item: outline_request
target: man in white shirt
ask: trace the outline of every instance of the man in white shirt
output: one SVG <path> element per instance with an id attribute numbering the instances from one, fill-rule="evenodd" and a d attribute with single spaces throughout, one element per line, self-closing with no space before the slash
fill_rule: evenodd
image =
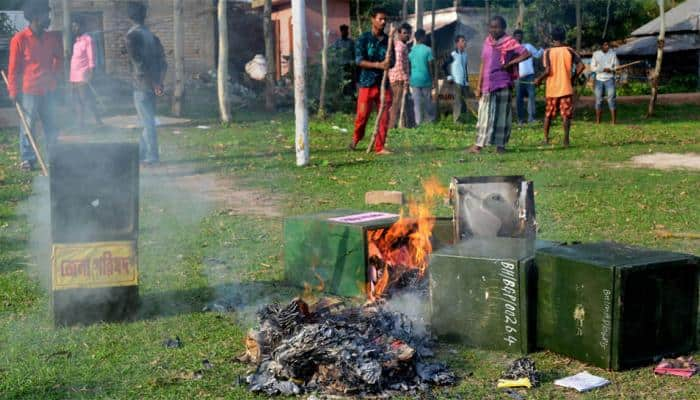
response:
<path id="1" fill-rule="evenodd" d="M 601 122 L 603 96 L 607 94 L 607 100 L 611 115 L 611 123 L 616 124 L 616 99 L 615 76 L 615 69 L 619 66 L 619 62 L 614 51 L 610 50 L 608 42 L 604 42 L 599 50 L 593 53 L 591 64 L 591 69 L 595 74 L 594 91 L 596 100 L 595 104 L 596 116 L 596 124 Z"/>
<path id="2" fill-rule="evenodd" d="M 528 97 L 527 114 L 527 122 L 531 123 L 535 121 L 535 86 L 534 84 L 535 74 L 533 58 L 541 58 L 544 49 L 538 49 L 529 43 L 522 44 L 524 35 L 522 30 L 516 29 L 513 33 L 513 38 L 523 45 L 524 48 L 529 51 L 532 57 L 519 63 L 518 70 L 518 79 L 515 84 L 516 92 L 516 104 L 518 117 L 518 121 L 522 124 L 526 122 L 526 110 L 523 98 Z"/>
<path id="3" fill-rule="evenodd" d="M 469 90 L 468 61 L 466 50 L 466 40 L 464 36 L 460 34 L 455 37 L 455 49 L 446 60 L 443 65 L 443 69 L 447 77 L 447 81 L 453 83 L 453 93 L 454 97 L 453 104 L 453 121 L 457 123 L 462 112 L 468 110 L 466 103 L 467 99 L 470 95 Z"/>

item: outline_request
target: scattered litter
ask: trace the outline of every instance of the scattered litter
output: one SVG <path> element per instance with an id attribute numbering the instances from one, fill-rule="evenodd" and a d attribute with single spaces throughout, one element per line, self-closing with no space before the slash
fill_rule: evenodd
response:
<path id="1" fill-rule="evenodd" d="M 509 397 L 515 400 L 524 400 L 524 397 L 522 396 L 518 393 L 512 390 L 509 389 L 504 392 L 509 396 Z"/>
<path id="2" fill-rule="evenodd" d="M 199 129 L 206 130 L 210 129 L 210 126 L 204 125 L 198 125 L 197 128 Z"/>
<path id="3" fill-rule="evenodd" d="M 413 394 L 428 390 L 429 385 L 452 385 L 456 377 L 442 364 L 428 362 L 430 338 L 418 332 L 405 315 L 389 311 L 380 303 L 357 306 L 347 306 L 341 303 L 323 299 L 312 306 L 299 299 L 294 299 L 288 305 L 271 304 L 264 307 L 258 313 L 260 328 L 248 334 L 245 341 L 246 352 L 239 360 L 257 365 L 256 371 L 247 377 L 250 391 L 273 395 L 295 395 L 305 392 L 314 392 L 318 394 L 352 396 Z"/>
<path id="4" fill-rule="evenodd" d="M 213 365 L 208 359 L 204 359 L 203 361 L 202 359 L 202 364 L 204 369 L 207 370 L 213 369 Z"/>
<path id="5" fill-rule="evenodd" d="M 654 374 L 665 375 L 671 375 L 689 378 L 700 371 L 700 366 L 694 361 L 693 357 L 679 357 L 675 359 L 663 359 L 654 369 Z"/>
<path id="6" fill-rule="evenodd" d="M 540 380 L 540 375 L 536 368 L 534 361 L 527 357 L 526 357 L 515 360 L 511 363 L 506 371 L 501 376 L 496 387 L 501 388 L 526 387 L 529 388 L 539 386 Z"/>
<path id="7" fill-rule="evenodd" d="M 555 385 L 574 389 L 580 392 L 584 392 L 599 388 L 607 385 L 611 382 L 601 377 L 595 376 L 585 371 L 575 375 L 553 381 Z"/>
<path id="8" fill-rule="evenodd" d="M 167 348 L 180 348 L 184 345 L 178 335 L 177 337 L 176 335 L 175 339 L 169 338 L 164 341 L 163 342 L 163 346 Z"/>
<path id="9" fill-rule="evenodd" d="M 175 135 L 180 135 L 182 132 L 179 130 L 174 130 L 171 132 Z"/>
<path id="10" fill-rule="evenodd" d="M 100 202 L 100 200 L 98 199 L 96 199 L 91 202 L 91 205 L 96 208 L 99 206 Z"/>

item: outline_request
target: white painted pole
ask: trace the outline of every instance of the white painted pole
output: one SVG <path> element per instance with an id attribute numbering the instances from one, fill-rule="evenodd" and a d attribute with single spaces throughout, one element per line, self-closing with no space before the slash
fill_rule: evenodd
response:
<path id="1" fill-rule="evenodd" d="M 227 8 L 227 0 L 219 0 L 217 10 L 219 37 L 219 52 L 217 78 L 217 88 L 219 103 L 221 121 L 228 124 L 231 120 L 231 116 L 229 106 L 229 97 L 227 88 L 227 84 L 229 75 L 228 70 L 228 56 L 229 52 L 228 45 L 228 31 Z"/>
<path id="2" fill-rule="evenodd" d="M 296 166 L 304 166 L 308 164 L 309 160 L 308 115 L 305 80 L 307 40 L 305 14 L 306 9 L 305 4 L 305 0 L 292 0 L 293 45 L 294 80 L 295 108 L 295 139 L 296 161 Z"/>

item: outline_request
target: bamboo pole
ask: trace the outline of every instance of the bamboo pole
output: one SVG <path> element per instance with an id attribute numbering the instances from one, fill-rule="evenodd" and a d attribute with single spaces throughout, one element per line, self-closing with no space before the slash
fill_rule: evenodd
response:
<path id="1" fill-rule="evenodd" d="M 47 168 L 40 153 L 37 145 L 31 132 L 30 126 L 27 121 L 21 106 L 17 101 L 14 101 L 16 109 L 18 113 L 20 120 L 23 125 L 25 133 L 30 141 L 30 144 L 36 156 L 40 166 L 41 170 L 43 176 L 48 176 Z M 9 90 L 9 83 L 6 75 L 4 70 L 0 72 L 2 77 Z"/>

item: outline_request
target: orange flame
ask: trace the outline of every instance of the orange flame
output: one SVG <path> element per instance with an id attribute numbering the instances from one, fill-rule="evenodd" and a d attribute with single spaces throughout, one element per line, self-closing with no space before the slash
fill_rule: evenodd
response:
<path id="1" fill-rule="evenodd" d="M 400 279 L 403 274 L 411 270 L 418 270 L 419 277 L 424 276 L 432 249 L 431 236 L 436 221 L 432 211 L 436 199 L 447 195 L 447 188 L 441 185 L 437 179 L 433 177 L 423 183 L 424 193 L 419 202 L 413 199 L 408 204 L 407 216 L 406 210 L 402 210 L 398 221 L 388 228 L 375 230 L 368 233 L 368 250 L 370 274 L 368 281 L 367 293 L 370 300 L 381 297 L 389 287 Z"/>

